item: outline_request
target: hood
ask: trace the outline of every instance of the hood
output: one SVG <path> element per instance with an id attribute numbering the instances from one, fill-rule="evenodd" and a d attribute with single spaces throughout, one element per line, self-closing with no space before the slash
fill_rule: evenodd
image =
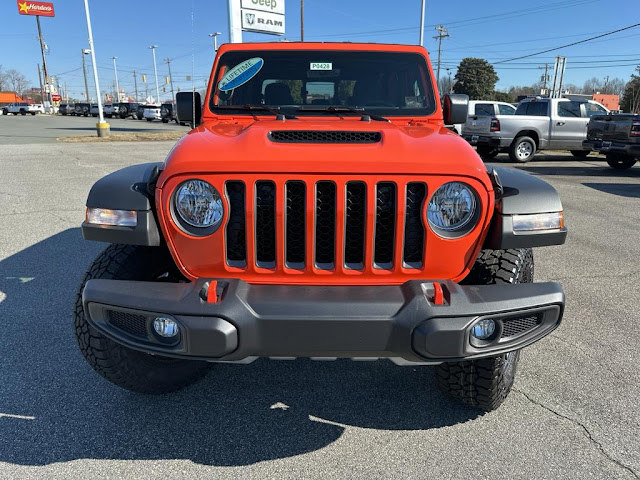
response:
<path id="1" fill-rule="evenodd" d="M 167 158 L 158 186 L 174 175 L 204 173 L 298 173 L 377 174 L 392 175 L 396 174 L 453 175 L 467 176 L 480 179 L 487 183 L 486 167 L 470 145 L 460 137 L 437 124 L 403 122 L 402 124 L 376 121 L 360 121 L 358 117 L 341 119 L 256 120 L 249 123 L 245 120 L 208 122 L 199 126 L 183 137 L 174 147 Z M 271 140 L 270 131 L 317 131 L 378 132 L 381 140 L 372 143 L 281 143 Z"/>

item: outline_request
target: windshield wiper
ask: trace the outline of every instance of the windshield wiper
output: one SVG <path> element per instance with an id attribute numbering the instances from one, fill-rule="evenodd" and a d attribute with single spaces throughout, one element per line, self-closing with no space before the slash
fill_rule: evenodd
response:
<path id="1" fill-rule="evenodd" d="M 217 109 L 232 110 L 261 111 L 265 111 L 275 115 L 277 120 L 288 119 L 298 119 L 295 115 L 282 112 L 280 107 L 270 107 L 262 105 L 244 104 L 246 105 L 217 105 L 213 107 Z"/>
<path id="2" fill-rule="evenodd" d="M 335 106 L 321 107 L 313 107 L 302 107 L 297 109 L 296 111 L 309 112 L 327 112 L 339 114 L 342 113 L 353 113 L 357 114 L 361 116 L 361 120 L 366 121 L 371 120 L 378 121 L 391 122 L 387 118 L 367 112 L 364 108 L 358 107 Z"/>

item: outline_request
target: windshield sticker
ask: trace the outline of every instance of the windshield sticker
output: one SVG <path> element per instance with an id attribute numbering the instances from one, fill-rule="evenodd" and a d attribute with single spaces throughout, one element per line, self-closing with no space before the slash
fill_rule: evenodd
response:
<path id="1" fill-rule="evenodd" d="M 259 57 L 253 57 L 237 65 L 225 74 L 218 84 L 218 89 L 221 91 L 230 91 L 244 84 L 253 78 L 261 69 L 264 63 L 263 59 Z"/>
<path id="2" fill-rule="evenodd" d="M 332 70 L 332 63 L 330 62 L 311 62 L 310 65 L 310 70 L 322 70 L 320 71 Z"/>

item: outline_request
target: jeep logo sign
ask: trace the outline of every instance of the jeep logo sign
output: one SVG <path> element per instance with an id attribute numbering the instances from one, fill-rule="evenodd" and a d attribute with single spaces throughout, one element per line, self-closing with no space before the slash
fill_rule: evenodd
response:
<path id="1" fill-rule="evenodd" d="M 243 30 L 262 33 L 281 35 L 285 34 L 285 13 L 284 0 L 241 0 L 241 26 Z"/>

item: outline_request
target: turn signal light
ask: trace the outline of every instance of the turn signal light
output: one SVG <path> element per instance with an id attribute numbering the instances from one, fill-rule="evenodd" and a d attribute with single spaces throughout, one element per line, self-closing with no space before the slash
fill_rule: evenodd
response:
<path id="1" fill-rule="evenodd" d="M 88 224 L 114 226 L 135 227 L 137 224 L 137 211 L 107 209 L 88 207 L 86 211 L 86 221 Z"/>
<path id="2" fill-rule="evenodd" d="M 563 212 L 556 212 L 539 214 L 517 215 L 513 215 L 513 227 L 514 233 L 522 232 L 548 230 L 562 230 L 564 227 L 564 219 Z"/>

